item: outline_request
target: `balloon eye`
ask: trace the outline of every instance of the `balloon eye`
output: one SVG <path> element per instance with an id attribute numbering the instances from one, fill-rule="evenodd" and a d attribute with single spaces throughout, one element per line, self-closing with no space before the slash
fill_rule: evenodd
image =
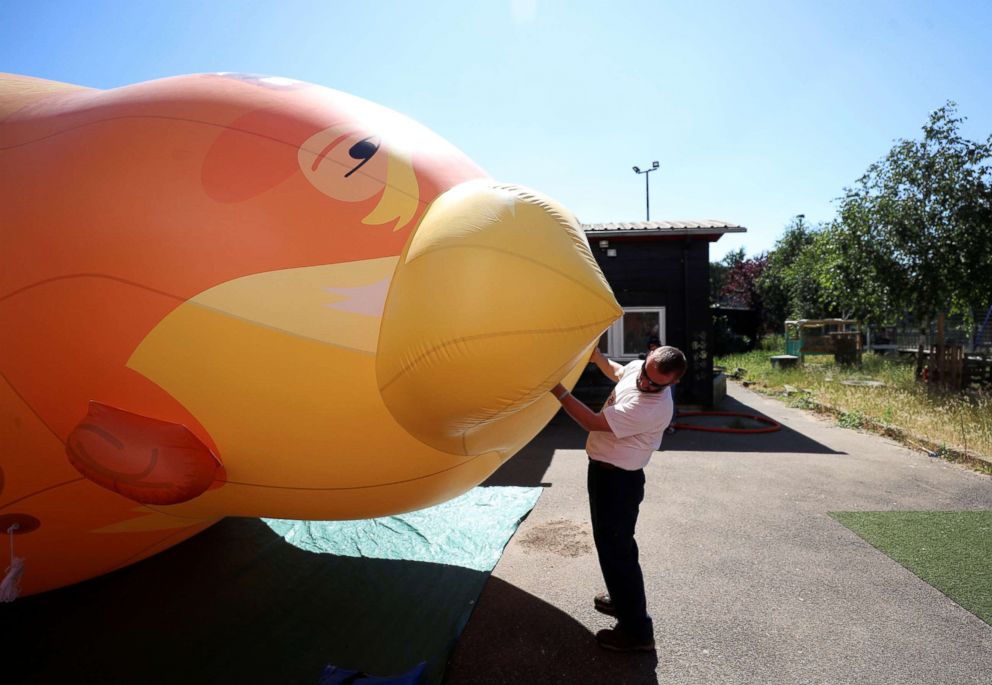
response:
<path id="1" fill-rule="evenodd" d="M 349 149 L 348 155 L 353 159 L 362 161 L 344 175 L 347 178 L 369 161 L 376 153 L 381 145 L 378 136 L 370 136 L 357 142 Z"/>
<path id="2" fill-rule="evenodd" d="M 374 129 L 361 129 L 350 123 L 342 123 L 316 133 L 306 140 L 298 150 L 298 164 L 309 182 L 322 193 L 333 199 L 348 202 L 361 202 L 383 193 L 388 173 L 394 164 L 390 159 L 390 150 L 383 148 L 381 137 L 373 133 Z"/>

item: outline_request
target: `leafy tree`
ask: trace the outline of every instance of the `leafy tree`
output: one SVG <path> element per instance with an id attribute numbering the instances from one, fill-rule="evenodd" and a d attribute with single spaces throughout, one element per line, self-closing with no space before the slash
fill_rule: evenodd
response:
<path id="1" fill-rule="evenodd" d="M 787 225 L 784 233 L 768 256 L 768 263 L 757 285 L 764 305 L 767 327 L 774 330 L 781 330 L 785 320 L 793 318 L 821 318 L 828 315 L 827 308 L 819 279 L 821 233 L 807 224 L 804 215 L 798 215 Z"/>
<path id="2" fill-rule="evenodd" d="M 737 250 L 727 253 L 720 262 L 710 262 L 710 294 L 711 304 L 722 304 L 722 297 L 721 293 L 726 279 L 727 273 L 734 264 L 744 261 L 745 257 L 745 251 L 743 247 Z"/>
<path id="3" fill-rule="evenodd" d="M 963 139 L 957 130 L 963 119 L 957 116 L 955 103 L 949 102 L 929 115 L 921 140 L 898 140 L 885 157 L 871 166 L 853 188 L 846 188 L 840 203 L 839 221 L 830 228 L 831 241 L 826 255 L 835 269 L 825 285 L 830 298 L 862 316 L 875 319 L 898 312 L 910 312 L 925 330 L 935 318 L 947 311 L 962 313 L 970 320 L 972 312 L 992 301 L 992 135 L 983 143 Z"/>
<path id="4" fill-rule="evenodd" d="M 820 297 L 824 308 L 843 318 L 855 318 L 867 323 L 880 324 L 896 322 L 898 308 L 893 302 L 895 298 L 884 275 L 892 270 L 892 266 L 885 263 L 886 255 L 880 252 L 871 259 L 866 259 L 869 248 L 873 248 L 865 235 L 859 234 L 840 221 L 834 221 L 822 228 L 810 250 L 812 259 L 816 266 L 816 276 L 820 289 Z"/>
<path id="5" fill-rule="evenodd" d="M 723 264 L 727 266 L 729 269 L 738 266 L 746 260 L 746 256 L 745 249 L 742 247 L 730 252 L 723 258 Z"/>
<path id="6" fill-rule="evenodd" d="M 819 319 L 841 316 L 846 317 L 843 311 L 835 308 L 826 300 L 823 282 L 829 276 L 825 273 L 824 255 L 829 247 L 829 236 L 820 228 L 808 230 L 806 243 L 793 260 L 791 265 L 785 270 L 785 277 L 789 291 L 791 306 L 791 317 L 796 318 Z"/>
<path id="7" fill-rule="evenodd" d="M 723 287 L 721 291 L 721 300 L 732 306 L 747 308 L 762 312 L 762 302 L 757 283 L 767 264 L 767 257 L 764 253 L 752 258 L 743 258 L 743 249 L 740 253 L 741 259 L 734 261 L 727 271 Z"/>

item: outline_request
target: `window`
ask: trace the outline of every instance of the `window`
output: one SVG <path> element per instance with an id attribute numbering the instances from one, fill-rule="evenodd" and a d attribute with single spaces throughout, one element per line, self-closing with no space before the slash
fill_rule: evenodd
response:
<path id="1" fill-rule="evenodd" d="M 657 338 L 662 345 L 666 344 L 665 327 L 665 307 L 626 307 L 622 317 L 611 325 L 599 340 L 599 349 L 610 358 L 619 359 L 634 359 L 647 352 L 647 345 L 651 338 Z"/>

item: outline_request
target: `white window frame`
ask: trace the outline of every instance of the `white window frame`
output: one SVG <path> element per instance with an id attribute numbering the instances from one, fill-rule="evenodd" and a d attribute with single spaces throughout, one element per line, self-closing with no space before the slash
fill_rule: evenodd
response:
<path id="1" fill-rule="evenodd" d="M 607 336 L 607 346 L 606 357 L 617 360 L 633 360 L 638 358 L 638 354 L 623 354 L 623 317 L 621 317 L 603 334 Z M 666 344 L 666 334 L 665 317 L 666 307 L 623 307 L 624 315 L 628 313 L 634 313 L 657 312 L 659 321 L 659 339 L 662 345 Z M 640 353 L 647 352 L 643 349 Z"/>

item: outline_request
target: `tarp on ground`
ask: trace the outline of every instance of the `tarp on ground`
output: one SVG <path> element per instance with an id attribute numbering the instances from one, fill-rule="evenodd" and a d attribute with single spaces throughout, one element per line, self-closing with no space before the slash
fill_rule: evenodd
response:
<path id="1" fill-rule="evenodd" d="M 469 569 L 488 572 L 494 568 L 521 518 L 533 508 L 541 492 L 540 488 L 516 487 L 478 487 L 457 498 L 433 507 L 396 516 L 352 521 L 293 521 L 274 519 L 263 519 L 271 528 L 290 544 L 308 551 L 346 556 L 430 562 L 460 566 Z"/>
<path id="2" fill-rule="evenodd" d="M 0 608 L 5 647 L 4 682 L 173 683 L 180 682 L 314 684 L 327 663 L 380 675 L 401 674 L 424 659 L 429 662 L 426 683 L 440 683 L 449 651 L 467 621 L 492 568 L 520 520 L 536 504 L 540 488 L 481 488 L 432 512 L 428 510 L 371 522 L 337 522 L 329 527 L 250 519 L 227 519 L 190 540 L 138 564 L 68 588 L 21 599 Z M 288 543 L 273 527 L 288 532 L 306 530 L 313 552 Z M 330 541 L 327 552 L 319 541 Z"/>

